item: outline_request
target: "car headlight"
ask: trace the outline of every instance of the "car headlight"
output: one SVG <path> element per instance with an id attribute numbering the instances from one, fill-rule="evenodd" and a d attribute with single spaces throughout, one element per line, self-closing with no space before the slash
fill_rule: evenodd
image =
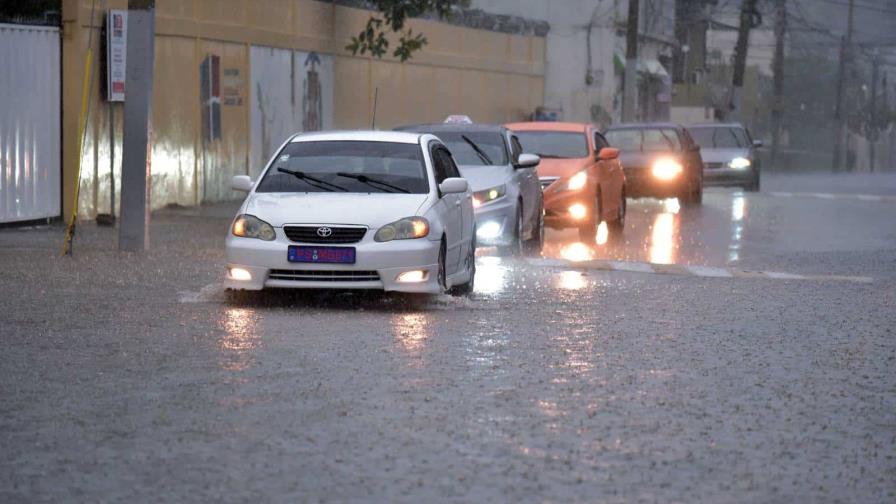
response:
<path id="1" fill-rule="evenodd" d="M 582 189 L 586 185 L 588 178 L 588 173 L 584 170 L 577 173 L 571 177 L 568 181 L 566 185 L 566 189 L 573 191 Z"/>
<path id="2" fill-rule="evenodd" d="M 426 237 L 429 233 L 429 223 L 424 217 L 407 217 L 381 227 L 374 236 L 374 240 L 378 242 L 386 242 L 394 240 L 413 239 Z"/>
<path id="3" fill-rule="evenodd" d="M 729 161 L 728 166 L 733 169 L 745 169 L 751 166 L 751 162 L 749 159 L 742 157 L 737 157 Z"/>
<path id="4" fill-rule="evenodd" d="M 255 238 L 267 241 L 271 241 L 275 239 L 275 232 L 273 227 L 268 223 L 254 216 L 246 214 L 242 214 L 237 217 L 232 226 L 232 233 L 236 236 L 250 238 Z"/>
<path id="5" fill-rule="evenodd" d="M 670 180 L 679 176 L 683 171 L 682 165 L 674 159 L 666 158 L 662 158 L 655 161 L 652 166 L 651 172 L 654 177 L 661 180 Z"/>
<path id="6" fill-rule="evenodd" d="M 502 197 L 506 194 L 506 185 L 501 185 L 484 190 L 475 192 L 473 196 L 473 204 L 475 208 L 485 204 L 489 203 Z"/>

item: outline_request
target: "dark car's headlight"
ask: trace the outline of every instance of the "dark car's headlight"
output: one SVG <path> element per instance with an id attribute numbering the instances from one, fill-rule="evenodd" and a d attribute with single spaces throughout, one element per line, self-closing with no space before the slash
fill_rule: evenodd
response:
<path id="1" fill-rule="evenodd" d="M 475 192 L 473 196 L 473 204 L 475 208 L 485 204 L 489 203 L 502 197 L 506 194 L 506 185 L 501 185 L 484 190 Z"/>
<path id="2" fill-rule="evenodd" d="M 674 159 L 670 158 L 661 158 L 654 162 L 651 167 L 651 173 L 657 179 L 666 181 L 674 179 L 681 175 L 684 169 L 680 163 Z"/>
<path id="3" fill-rule="evenodd" d="M 375 233 L 374 240 L 378 242 L 386 242 L 394 240 L 414 239 L 426 237 L 429 233 L 430 226 L 428 221 L 422 217 L 407 217 L 383 226 Z"/>
<path id="4" fill-rule="evenodd" d="M 736 157 L 729 162 L 728 166 L 733 169 L 744 169 L 749 168 L 752 164 L 750 160 L 744 157 Z"/>
<path id="5" fill-rule="evenodd" d="M 254 216 L 246 214 L 242 214 L 237 217 L 232 226 L 232 231 L 233 235 L 241 237 L 261 239 L 261 240 L 270 241 L 274 240 L 276 236 L 274 229 L 270 224 Z"/>

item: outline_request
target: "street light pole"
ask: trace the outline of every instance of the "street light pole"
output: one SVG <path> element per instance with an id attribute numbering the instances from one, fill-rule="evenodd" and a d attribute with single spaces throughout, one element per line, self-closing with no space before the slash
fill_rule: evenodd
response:
<path id="1" fill-rule="evenodd" d="M 622 115 L 623 122 L 631 122 L 635 120 L 636 114 L 637 99 L 636 95 L 637 91 L 637 87 L 636 83 L 637 77 L 638 39 L 639 9 L 639 0 L 629 0 L 626 39 L 626 60 L 625 64 Z"/>

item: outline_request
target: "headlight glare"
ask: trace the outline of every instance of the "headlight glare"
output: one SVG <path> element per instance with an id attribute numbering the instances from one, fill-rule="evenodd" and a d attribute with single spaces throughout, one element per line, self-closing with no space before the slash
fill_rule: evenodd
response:
<path id="1" fill-rule="evenodd" d="M 274 229 L 270 224 L 252 215 L 244 214 L 238 216 L 234 222 L 232 228 L 233 235 L 241 237 L 260 239 L 266 241 L 273 241 L 276 236 Z"/>
<path id="2" fill-rule="evenodd" d="M 662 158 L 655 161 L 652 166 L 651 172 L 654 177 L 660 180 L 671 180 L 679 176 L 683 171 L 682 165 L 676 160 L 669 158 Z"/>
<path id="3" fill-rule="evenodd" d="M 729 167 L 733 169 L 745 169 L 751 166 L 751 162 L 749 159 L 742 157 L 736 157 L 729 162 Z"/>
<path id="4" fill-rule="evenodd" d="M 429 223 L 425 218 L 419 217 L 408 217 L 383 226 L 377 231 L 374 237 L 375 241 L 380 242 L 386 242 L 394 240 L 410 239 L 414 239 L 426 237 L 429 233 Z"/>
<path id="5" fill-rule="evenodd" d="M 487 204 L 502 197 L 506 194 L 506 185 L 501 185 L 484 190 L 475 192 L 473 196 L 473 201 L 474 207 L 478 207 L 484 204 Z"/>
<path id="6" fill-rule="evenodd" d="M 583 170 L 577 173 L 571 177 L 567 183 L 567 189 L 573 191 L 582 189 L 586 185 L 588 178 L 587 172 Z"/>

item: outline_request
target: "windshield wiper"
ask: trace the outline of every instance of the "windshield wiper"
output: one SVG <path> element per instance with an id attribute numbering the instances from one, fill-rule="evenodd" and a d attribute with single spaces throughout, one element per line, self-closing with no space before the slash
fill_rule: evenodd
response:
<path id="1" fill-rule="evenodd" d="M 314 187 L 327 191 L 332 192 L 340 191 L 347 192 L 346 188 L 306 174 L 304 172 L 291 170 L 280 167 L 276 169 L 282 173 L 290 174 Z"/>
<path id="2" fill-rule="evenodd" d="M 488 165 L 494 165 L 494 163 L 486 153 L 473 141 L 465 135 L 461 135 L 461 138 L 473 148 L 475 152 L 480 158 L 484 162 Z"/>
<path id="3" fill-rule="evenodd" d="M 410 191 L 404 188 L 376 179 L 374 179 L 362 174 L 354 174 L 342 172 L 337 172 L 336 175 L 342 177 L 350 178 L 370 186 L 386 192 L 395 192 L 410 193 Z M 390 191 L 385 188 L 393 189 Z"/>

